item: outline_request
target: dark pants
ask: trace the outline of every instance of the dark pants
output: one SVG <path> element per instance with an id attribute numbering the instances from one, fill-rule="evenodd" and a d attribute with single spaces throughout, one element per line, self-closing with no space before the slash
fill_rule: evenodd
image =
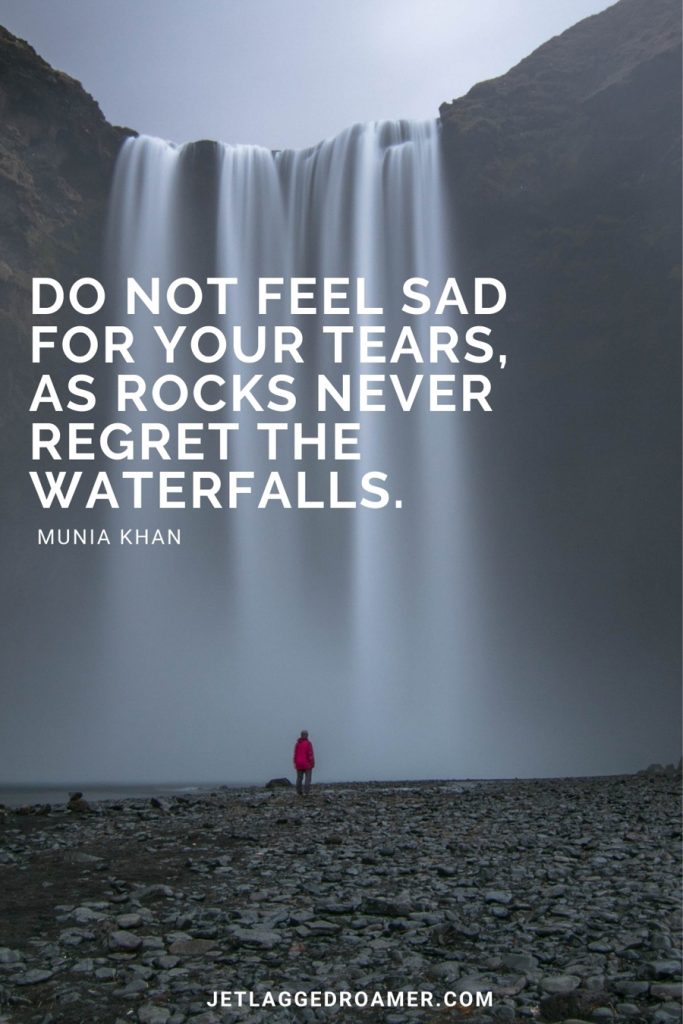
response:
<path id="1" fill-rule="evenodd" d="M 311 783 L 312 769 L 297 769 L 297 774 L 296 787 L 297 793 L 301 796 L 305 796 L 309 794 Z"/>

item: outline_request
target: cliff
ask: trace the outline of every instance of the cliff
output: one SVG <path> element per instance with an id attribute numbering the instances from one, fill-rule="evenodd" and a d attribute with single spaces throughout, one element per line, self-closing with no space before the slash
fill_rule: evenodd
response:
<path id="1" fill-rule="evenodd" d="M 476 85 L 464 98 L 440 106 L 459 229 L 472 260 L 505 262 L 518 279 L 530 268 L 544 267 L 550 275 L 600 263 L 602 278 L 634 261 L 640 269 L 655 261 L 658 274 L 680 274 L 680 216 L 681 124 L 680 80 L 681 58 L 681 14 L 677 0 L 622 0 L 604 12 L 588 18 L 538 49 L 503 77 Z M 614 311 L 605 306 L 603 312 L 611 321 Z"/>
<path id="2" fill-rule="evenodd" d="M 31 367 L 26 355 L 31 335 L 31 276 L 54 275 L 65 281 L 80 275 L 96 273 L 100 262 L 105 209 L 112 171 L 120 144 L 129 132 L 108 125 L 95 101 L 73 79 L 52 69 L 29 45 L 0 27 L 0 335 L 3 349 L 3 389 L 0 425 L 3 432 L 2 455 L 10 455 L 27 444 L 23 429 L 29 397 Z"/>
<path id="3" fill-rule="evenodd" d="M 482 577 L 501 580 L 498 591 L 489 595 L 492 617 L 529 597 L 542 609 L 544 593 L 563 595 L 567 641 L 594 659 L 617 632 L 624 651 L 640 659 L 648 649 L 665 674 L 678 664 L 680 476 L 681 11 L 677 0 L 622 0 L 548 42 L 503 77 L 476 85 L 465 97 L 440 107 L 449 179 L 452 186 L 457 264 L 469 272 L 498 275 L 508 286 L 508 306 L 496 324 L 497 347 L 509 354 L 508 367 L 497 381 L 495 415 L 467 423 L 473 475 L 479 490 L 479 513 L 493 543 L 482 557 Z M 534 644 L 557 625 L 540 613 L 533 636 L 511 635 L 510 644 Z M 662 676 L 654 670 L 653 700 Z"/>

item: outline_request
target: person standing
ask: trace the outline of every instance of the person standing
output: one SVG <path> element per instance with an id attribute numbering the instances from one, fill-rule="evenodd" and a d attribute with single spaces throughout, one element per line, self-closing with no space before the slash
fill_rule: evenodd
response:
<path id="1" fill-rule="evenodd" d="M 300 736 L 297 740 L 295 746 L 293 759 L 295 768 L 297 773 L 296 790 L 299 796 L 307 796 L 310 790 L 312 771 L 315 765 L 315 760 L 313 746 L 309 739 L 307 730 L 302 730 Z"/>

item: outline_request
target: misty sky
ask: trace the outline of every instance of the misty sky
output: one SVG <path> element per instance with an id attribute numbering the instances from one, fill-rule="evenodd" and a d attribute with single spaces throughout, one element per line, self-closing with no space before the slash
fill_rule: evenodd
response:
<path id="1" fill-rule="evenodd" d="M 0 23 L 27 40 L 51 64 L 77 78 L 98 101 L 109 121 L 178 142 L 201 138 L 259 144 L 273 148 L 300 148 L 317 142 L 358 121 L 405 118 L 427 119 L 437 115 L 439 104 L 464 94 L 476 82 L 500 75 L 541 44 L 583 18 L 611 5 L 601 0 L 353 0 L 140 0 L 0 0 Z"/>

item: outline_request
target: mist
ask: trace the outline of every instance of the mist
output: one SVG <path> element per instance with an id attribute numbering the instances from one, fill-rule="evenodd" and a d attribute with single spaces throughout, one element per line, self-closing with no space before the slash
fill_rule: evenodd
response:
<path id="1" fill-rule="evenodd" d="M 22 511 L 6 532 L 3 662 L 6 709 L 0 724 L 0 773 L 5 784 L 261 783 L 290 773 L 294 740 L 306 728 L 316 749 L 315 780 L 539 777 L 623 773 L 679 758 L 680 582 L 675 568 L 680 541 L 674 474 L 673 404 L 649 395 L 634 348 L 608 366 L 588 358 L 581 344 L 607 348 L 622 337 L 604 325 L 617 315 L 607 300 L 597 327 L 583 321 L 583 292 L 573 295 L 585 224 L 558 225 L 553 303 L 572 312 L 561 325 L 540 316 L 536 279 L 511 289 L 506 309 L 492 320 L 496 349 L 510 356 L 505 373 L 496 378 L 492 412 L 363 416 L 363 467 L 347 473 L 348 494 L 358 497 L 365 468 L 386 470 L 393 504 L 383 509 L 257 509 L 247 497 L 238 509 L 41 511 L 28 478 L 29 444 L 19 453 Z M 112 296 L 109 323 L 125 320 L 116 292 L 124 275 L 204 278 L 212 274 L 367 277 L 387 308 L 388 333 L 395 337 L 402 319 L 390 297 L 411 273 L 437 283 L 452 273 L 469 286 L 475 273 L 514 275 L 519 252 L 556 214 L 551 200 L 532 209 L 512 173 L 518 209 L 529 210 L 529 237 L 514 217 L 501 231 L 506 245 L 472 261 L 455 168 L 435 119 L 438 104 L 519 59 L 544 38 L 604 4 L 427 4 L 371 4 L 331 5 L 259 3 L 128 5 L 6 3 L 0 2 L 0 18 L 95 93 L 108 117 L 151 134 L 124 144 L 110 195 L 103 273 Z M 180 546 L 37 546 L 37 529 L 179 529 Z M 322 348 L 302 369 L 299 419 L 312 426 L 314 374 L 334 369 Z M 208 461 L 206 470 L 255 469 L 261 481 L 272 467 L 247 439 L 238 441 L 231 466 Z M 277 463 L 288 489 L 303 466 L 314 489 L 324 489 L 328 467 L 311 456 Z M 645 325 L 663 304 L 645 281 L 638 309 Z M 100 386 L 96 423 L 114 420 L 113 393 Z M 153 377 L 168 370 L 150 348 L 136 369 Z M 609 247 L 600 286 L 621 280 Z M 664 390 L 672 377 L 653 360 L 650 372 Z M 248 308 L 236 307 L 234 319 L 253 329 Z M 483 216 L 473 235 L 497 238 Z M 605 188 L 600 166 L 586 190 Z M 217 141 L 183 146 L 166 143 L 204 137 Z M 178 370 L 191 379 L 198 369 L 186 361 Z M 578 192 L 560 200 L 579 207 Z M 462 332 L 474 319 L 452 320 Z"/>

